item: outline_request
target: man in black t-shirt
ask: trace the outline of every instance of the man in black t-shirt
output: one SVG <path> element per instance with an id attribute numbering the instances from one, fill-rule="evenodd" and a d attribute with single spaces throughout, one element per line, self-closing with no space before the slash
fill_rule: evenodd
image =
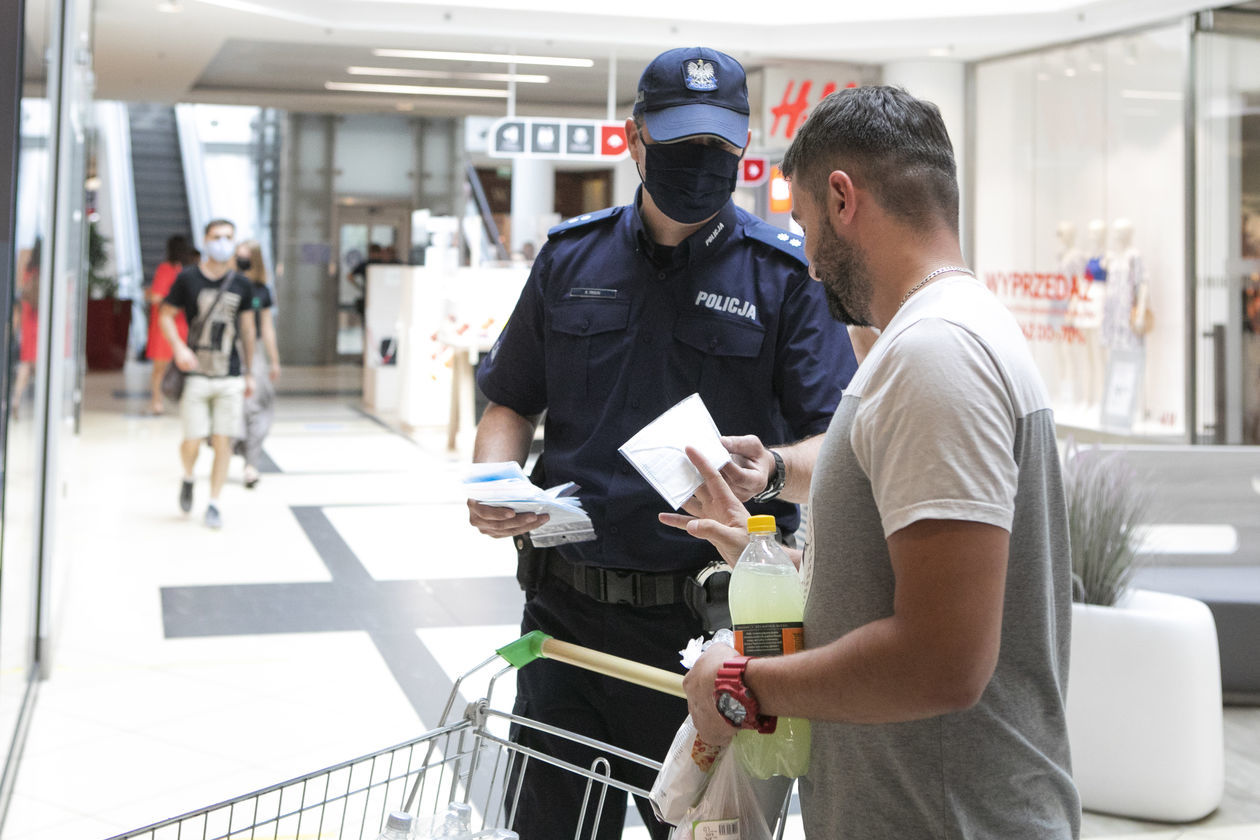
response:
<path id="1" fill-rule="evenodd" d="M 235 229 L 229 220 L 215 219 L 206 226 L 204 255 L 199 264 L 184 269 L 177 277 L 159 311 L 159 324 L 173 350 L 174 362 L 186 375 L 180 410 L 183 433 L 180 451 L 184 472 L 180 495 L 180 508 L 186 512 L 191 511 L 194 470 L 202 439 L 209 437 L 214 451 L 209 503 L 205 515 L 205 524 L 213 529 L 223 526 L 218 502 L 230 461 L 232 439 L 241 435 L 244 399 L 253 389 L 252 375 L 243 368 L 237 342 L 242 343 L 245 359 L 253 359 L 256 332 L 254 312 L 250 306 L 252 291 L 249 281 L 233 270 Z M 182 309 L 189 325 L 187 344 L 180 340 L 174 321 L 175 314 Z"/>

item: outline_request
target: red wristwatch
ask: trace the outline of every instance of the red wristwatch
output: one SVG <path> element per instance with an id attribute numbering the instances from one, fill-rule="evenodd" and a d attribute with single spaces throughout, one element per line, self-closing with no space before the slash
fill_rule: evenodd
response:
<path id="1" fill-rule="evenodd" d="M 777 725 L 777 717 L 760 715 L 758 705 L 744 681 L 744 674 L 751 657 L 738 656 L 725 661 L 718 670 L 714 688 L 714 697 L 718 711 L 734 728 L 751 729 L 763 734 L 773 733 Z"/>

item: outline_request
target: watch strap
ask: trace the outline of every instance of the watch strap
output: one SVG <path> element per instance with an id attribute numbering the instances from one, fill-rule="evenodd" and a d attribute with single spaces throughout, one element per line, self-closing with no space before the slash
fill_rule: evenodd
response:
<path id="1" fill-rule="evenodd" d="M 776 499 L 781 493 L 786 483 L 786 470 L 784 461 L 780 453 L 773 449 L 768 449 L 774 460 L 774 468 L 768 480 L 766 488 L 752 497 L 749 501 L 758 502 L 764 502 Z"/>
<path id="2" fill-rule="evenodd" d="M 725 660 L 717 672 L 714 691 L 716 701 L 723 694 L 728 694 L 742 705 L 746 713 L 743 719 L 738 725 L 740 729 L 752 729 L 760 733 L 767 734 L 773 733 L 777 726 L 777 717 L 760 714 L 759 707 L 744 679 L 747 665 L 751 657 L 741 655 Z M 733 725 L 737 725 L 728 718 L 726 719 Z"/>

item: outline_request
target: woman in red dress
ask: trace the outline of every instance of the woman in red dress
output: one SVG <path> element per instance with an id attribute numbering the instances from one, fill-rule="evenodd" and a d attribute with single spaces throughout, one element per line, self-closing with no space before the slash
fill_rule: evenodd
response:
<path id="1" fill-rule="evenodd" d="M 18 287 L 18 300 L 15 306 L 15 325 L 19 332 L 19 358 L 11 401 L 11 412 L 14 419 L 18 418 L 19 410 L 32 375 L 37 355 L 38 335 L 38 311 L 40 268 L 43 241 L 37 238 L 26 256 L 25 263 L 20 271 Z"/>
<path id="2" fill-rule="evenodd" d="M 193 262 L 192 250 L 188 237 L 176 234 L 167 240 L 165 261 L 156 268 L 151 283 L 144 294 L 150 306 L 149 327 L 146 355 L 152 361 L 151 386 L 151 413 L 163 414 L 164 408 L 160 386 L 166 369 L 172 358 L 173 352 L 169 343 L 163 335 L 158 324 L 158 308 L 168 293 L 176 277 L 183 268 Z M 186 340 L 188 327 L 182 310 L 176 317 L 176 326 L 182 340 Z"/>

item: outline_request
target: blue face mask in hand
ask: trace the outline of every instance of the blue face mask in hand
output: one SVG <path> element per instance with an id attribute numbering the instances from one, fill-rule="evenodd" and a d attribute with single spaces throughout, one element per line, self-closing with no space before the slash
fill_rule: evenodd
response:
<path id="1" fill-rule="evenodd" d="M 705 220 L 717 213 L 728 201 L 735 187 L 740 158 L 718 147 L 688 142 L 646 145 L 646 172 L 644 183 L 655 204 L 669 218 L 682 224 L 694 224 Z"/>

